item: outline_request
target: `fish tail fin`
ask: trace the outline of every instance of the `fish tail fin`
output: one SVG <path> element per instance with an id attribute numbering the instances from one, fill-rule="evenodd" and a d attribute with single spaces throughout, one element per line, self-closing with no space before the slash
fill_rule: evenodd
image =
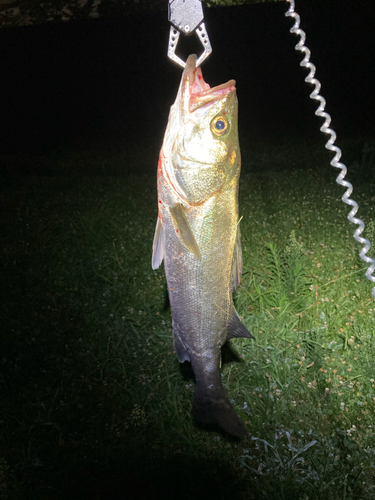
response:
<path id="1" fill-rule="evenodd" d="M 211 398 L 206 395 L 202 395 L 196 390 L 194 397 L 192 413 L 196 423 L 201 425 L 204 427 L 218 427 L 227 433 L 237 438 L 245 438 L 248 434 L 243 424 L 226 396 L 223 387 L 218 397 Z"/>

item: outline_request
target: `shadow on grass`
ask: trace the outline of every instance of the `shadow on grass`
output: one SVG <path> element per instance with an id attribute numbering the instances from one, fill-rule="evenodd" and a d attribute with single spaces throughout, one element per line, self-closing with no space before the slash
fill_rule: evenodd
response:
<path id="1" fill-rule="evenodd" d="M 137 500 L 145 499 L 149 500 L 202 499 L 222 500 L 243 498 L 243 494 L 245 487 L 245 481 L 240 481 L 228 467 L 215 460 L 207 460 L 203 462 L 199 460 L 177 454 L 170 458 L 144 456 L 142 463 L 134 463 L 131 467 L 122 465 L 117 462 L 109 464 L 104 468 L 99 464 L 86 465 L 71 471 L 68 479 L 69 483 L 66 492 L 66 498 L 109 500 Z"/>
<path id="2" fill-rule="evenodd" d="M 2 444 L 7 461 L 11 466 L 8 498 L 100 500 L 177 499 L 242 499 L 245 486 L 228 462 L 189 455 L 187 451 L 176 450 L 175 443 L 160 443 L 160 437 L 152 428 L 136 430 L 131 438 L 126 431 L 118 438 L 115 426 L 120 428 L 122 419 L 126 420 L 126 411 L 117 404 L 113 388 L 103 386 L 98 368 L 94 366 L 89 351 L 90 347 L 84 339 L 85 332 L 77 312 L 67 306 L 57 319 L 49 307 L 53 290 L 49 288 L 46 296 L 37 296 L 25 302 L 22 317 L 26 329 L 9 342 L 3 342 L 3 409 L 15 418 L 7 419 L 7 437 L 3 435 Z M 46 311 L 32 319 L 32 306 L 45 301 Z M 184 363 L 180 369 L 186 381 L 194 376 L 190 363 Z"/>

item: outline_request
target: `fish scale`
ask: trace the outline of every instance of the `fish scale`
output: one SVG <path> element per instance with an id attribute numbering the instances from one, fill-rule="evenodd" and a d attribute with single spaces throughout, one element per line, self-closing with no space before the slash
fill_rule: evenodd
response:
<path id="1" fill-rule="evenodd" d="M 200 68 L 196 68 L 196 55 L 190 55 L 187 61 L 175 102 L 172 106 L 160 155 L 157 180 L 159 214 L 154 238 L 152 267 L 156 269 L 164 261 L 172 318 L 174 337 L 174 347 L 180 362 L 190 361 L 194 371 L 196 382 L 193 404 L 193 415 L 197 423 L 217 427 L 237 437 L 246 436 L 246 430 L 226 397 L 221 381 L 220 368 L 221 349 L 225 342 L 233 337 L 253 338 L 241 321 L 233 305 L 232 290 L 238 284 L 242 266 L 238 213 L 238 186 L 240 171 L 240 154 L 237 123 L 238 107 L 234 80 L 212 88 L 204 81 Z"/>

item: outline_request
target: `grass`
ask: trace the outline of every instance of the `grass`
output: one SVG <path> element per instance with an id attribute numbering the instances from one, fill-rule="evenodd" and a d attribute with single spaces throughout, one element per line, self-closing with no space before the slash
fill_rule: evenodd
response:
<path id="1" fill-rule="evenodd" d="M 173 351 L 170 311 L 165 307 L 165 280 L 163 270 L 151 270 L 151 249 L 156 217 L 156 150 L 127 153 L 113 151 L 70 154 L 63 151 L 41 157 L 7 157 L 8 172 L 2 179 L 1 200 L 6 212 L 0 226 L 2 251 L 1 284 L 1 318 L 0 497 L 7 500 L 119 499 L 197 499 L 374 499 L 375 423 L 374 302 L 351 226 L 346 219 L 347 208 L 340 200 L 343 191 L 334 183 L 335 172 L 328 164 L 328 155 L 316 145 L 305 143 L 283 143 L 274 147 L 258 144 L 243 146 L 243 172 L 240 185 L 240 214 L 244 264 L 243 277 L 235 295 L 236 309 L 257 339 L 251 342 L 241 339 L 231 342 L 241 361 L 225 358 L 222 371 L 224 387 L 251 435 L 243 443 L 195 428 L 190 413 L 194 382 L 189 366 L 180 366 Z M 370 153 L 362 157 L 359 145 L 348 142 L 346 147 L 358 175 L 354 180 L 354 197 L 360 204 L 360 215 L 366 222 L 370 239 L 374 242 L 374 183 L 368 175 Z"/>

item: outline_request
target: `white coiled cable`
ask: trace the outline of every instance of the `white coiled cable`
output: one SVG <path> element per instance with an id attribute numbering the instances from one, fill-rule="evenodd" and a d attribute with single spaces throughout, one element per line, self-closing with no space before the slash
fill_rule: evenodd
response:
<path id="1" fill-rule="evenodd" d="M 320 94 L 321 84 L 315 77 L 316 67 L 310 61 L 311 51 L 305 46 L 306 36 L 305 32 L 300 27 L 300 17 L 295 11 L 295 4 L 294 0 L 287 0 L 290 4 L 290 8 L 285 14 L 286 17 L 291 17 L 296 21 L 290 31 L 291 33 L 297 35 L 301 38 L 294 49 L 304 53 L 304 58 L 300 65 L 309 69 L 309 73 L 305 81 L 314 85 L 314 89 L 309 98 L 319 101 L 319 106 L 314 113 L 326 120 L 319 130 L 331 136 L 325 146 L 328 150 L 332 151 L 336 154 L 330 163 L 333 167 L 341 169 L 336 181 L 339 185 L 347 188 L 341 200 L 348 205 L 353 206 L 347 217 L 349 221 L 358 226 L 353 235 L 356 241 L 363 245 L 359 255 L 362 260 L 368 264 L 370 264 L 365 274 L 369 280 L 375 283 L 375 276 L 372 275 L 375 269 L 375 260 L 366 255 L 371 245 L 368 239 L 360 236 L 365 228 L 364 222 L 361 219 L 354 217 L 358 210 L 358 203 L 354 200 L 350 198 L 353 188 L 352 184 L 344 179 L 347 172 L 347 167 L 339 161 L 342 155 L 342 151 L 338 146 L 334 145 L 337 136 L 334 130 L 329 127 L 331 120 L 331 116 L 325 111 L 326 101 Z M 372 290 L 372 297 L 375 298 L 375 286 Z"/>

